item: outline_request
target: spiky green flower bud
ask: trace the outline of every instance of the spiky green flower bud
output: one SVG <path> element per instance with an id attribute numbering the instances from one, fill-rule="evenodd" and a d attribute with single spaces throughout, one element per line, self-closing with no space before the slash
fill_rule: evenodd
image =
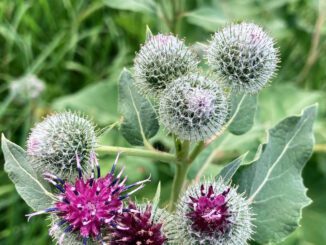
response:
<path id="1" fill-rule="evenodd" d="M 50 172 L 55 174 L 62 178 L 70 177 L 71 178 L 77 175 L 77 168 L 76 163 L 78 159 L 82 169 L 85 170 L 89 169 L 89 161 L 91 154 L 94 154 L 94 148 L 96 144 L 96 134 L 94 125 L 86 118 L 73 112 L 65 112 L 48 116 L 41 122 L 37 124 L 32 130 L 27 142 L 27 152 L 35 169 L 41 172 Z"/>
<path id="2" fill-rule="evenodd" d="M 231 25 L 216 33 L 211 41 L 207 51 L 207 58 L 210 68 L 217 73 L 217 75 L 225 81 L 225 85 L 236 91 L 239 91 L 251 93 L 256 93 L 266 86 L 271 78 L 275 73 L 278 61 L 278 51 L 274 46 L 273 39 L 264 32 L 262 28 L 252 23 L 240 23 L 242 24 Z"/>
<path id="3" fill-rule="evenodd" d="M 135 75 L 136 80 L 135 84 L 143 95 L 155 98 L 162 92 L 171 81 L 196 69 L 198 62 L 196 57 L 185 45 L 183 41 L 172 35 L 168 35 L 158 34 L 159 35 L 151 36 L 141 48 L 134 61 Z"/>
<path id="4" fill-rule="evenodd" d="M 160 98 L 159 109 L 159 118 L 164 127 L 171 133 L 175 134 L 179 139 L 184 140 L 197 141 L 206 140 L 221 130 L 225 122 L 228 112 L 228 105 L 227 100 L 223 92 L 216 82 L 204 76 L 196 74 L 192 74 L 178 78 L 168 86 Z"/>
<path id="5" fill-rule="evenodd" d="M 177 208 L 176 219 L 176 228 L 178 239 L 182 245 L 195 244 L 218 245 L 246 245 L 253 232 L 252 217 L 253 215 L 248 202 L 242 195 L 237 193 L 236 188 L 225 185 L 221 179 L 215 182 L 204 182 L 189 187 L 182 197 Z"/>

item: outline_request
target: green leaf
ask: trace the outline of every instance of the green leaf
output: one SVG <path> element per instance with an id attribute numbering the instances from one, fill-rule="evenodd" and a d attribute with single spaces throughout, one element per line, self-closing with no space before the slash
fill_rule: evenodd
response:
<path id="1" fill-rule="evenodd" d="M 216 177 L 216 179 L 222 178 L 226 183 L 230 181 L 236 172 L 237 171 L 244 160 L 247 154 L 244 154 L 231 162 L 224 167 L 221 171 Z"/>
<path id="2" fill-rule="evenodd" d="M 240 168 L 234 177 L 233 182 L 239 185 L 239 192 L 245 192 L 252 204 L 252 209 L 255 214 L 255 218 L 254 223 L 256 227 L 256 232 L 253 238 L 260 243 L 264 243 L 280 242 L 298 227 L 302 214 L 302 210 L 305 206 L 309 205 L 311 201 L 306 195 L 306 190 L 301 176 L 302 170 L 312 153 L 314 143 L 313 130 L 313 123 L 316 116 L 317 106 L 311 106 L 304 110 L 301 116 L 294 116 L 286 118 L 273 128 L 269 132 L 268 142 L 261 148 L 261 154 L 250 165 L 246 165 Z"/>
<path id="3" fill-rule="evenodd" d="M 228 126 L 229 131 L 235 135 L 242 134 L 250 130 L 253 125 L 255 113 L 257 106 L 257 96 L 251 96 L 243 94 L 235 94 L 232 98 L 232 109 L 230 114 L 230 118 L 228 122 Z M 214 155 L 221 143 L 230 138 L 231 134 L 224 133 L 216 140 L 203 150 L 195 160 L 191 166 L 188 172 L 188 179 L 193 179 L 205 168 L 209 165 Z M 232 139 L 232 143 L 240 142 L 242 138 L 239 139 L 233 140 Z"/>
<path id="4" fill-rule="evenodd" d="M 244 137 L 235 138 L 232 134 L 237 135 L 242 134 L 250 130 L 253 125 L 256 110 L 257 106 L 257 96 L 253 95 L 251 96 L 242 94 L 232 96 L 232 109 L 230 114 L 230 118 L 228 122 L 229 126 L 228 127 L 229 131 L 233 134 L 224 133 L 207 147 L 203 150 L 195 160 L 191 166 L 188 172 L 188 179 L 194 179 L 197 175 L 199 173 L 210 164 L 211 161 L 214 156 L 214 154 L 219 148 L 226 147 L 239 143 L 240 145 L 244 145 L 241 141 L 247 139 Z M 238 148 L 237 144 L 234 148 Z"/>
<path id="5" fill-rule="evenodd" d="M 152 210 L 156 210 L 158 206 L 160 201 L 161 189 L 161 183 L 159 182 L 157 187 L 155 195 L 152 201 Z"/>
<path id="6" fill-rule="evenodd" d="M 210 8 L 206 7 L 202 7 L 186 14 L 187 21 L 192 24 L 199 26 L 208 31 L 213 31 L 211 32 L 217 31 L 220 26 L 224 25 L 227 21 L 227 20 L 222 12 L 217 9 Z"/>
<path id="7" fill-rule="evenodd" d="M 135 12 L 151 13 L 155 13 L 156 11 L 156 3 L 152 0 L 122 0 L 124 1 L 118 0 L 104 0 L 104 2 L 108 7 L 116 9 L 125 10 L 129 10 Z"/>
<path id="8" fill-rule="evenodd" d="M 26 153 L 22 148 L 6 139 L 4 135 L 2 135 L 2 150 L 4 155 L 5 161 L 4 170 L 15 185 L 16 189 L 19 194 L 29 206 L 33 209 L 37 211 L 42 210 L 51 206 L 53 201 L 53 195 L 47 191 L 48 187 L 43 181 L 39 180 L 31 165 L 28 163 Z"/>
<path id="9" fill-rule="evenodd" d="M 117 101 L 117 89 L 116 84 L 105 81 L 103 81 L 87 87 L 76 93 L 76 94 L 64 96 L 57 99 L 53 102 L 52 107 L 54 110 L 59 111 L 69 110 L 78 111 L 82 112 L 89 116 L 93 119 L 100 125 L 106 125 L 111 123 L 117 121 L 119 116 L 116 107 L 117 105 L 115 101 Z M 110 102 L 107 100 L 110 99 Z"/>
<path id="10" fill-rule="evenodd" d="M 300 112 L 302 108 L 317 102 L 322 104 L 325 95 L 319 91 L 307 91 L 299 88 L 290 83 L 280 84 L 276 86 L 271 86 L 266 88 L 262 90 L 259 96 L 259 112 L 257 115 L 257 121 L 255 125 L 257 125 L 257 122 L 263 124 L 263 126 L 270 127 L 276 123 L 287 115 L 291 115 Z M 278 95 L 276 100 L 275 95 Z"/>
<path id="11" fill-rule="evenodd" d="M 120 75 L 119 84 L 119 91 L 118 108 L 123 117 L 123 121 L 120 129 L 123 136 L 130 144 L 135 145 L 143 145 L 146 141 L 148 139 L 152 137 L 158 132 L 159 126 L 156 113 L 153 107 L 150 102 L 139 94 L 133 84 L 134 80 L 131 73 L 125 68 Z"/>
<path id="12" fill-rule="evenodd" d="M 231 122 L 229 126 L 228 125 L 228 129 L 232 134 L 239 135 L 243 134 L 249 131 L 252 127 L 254 123 L 255 114 L 257 107 L 257 95 L 235 94 L 231 96 Z"/>

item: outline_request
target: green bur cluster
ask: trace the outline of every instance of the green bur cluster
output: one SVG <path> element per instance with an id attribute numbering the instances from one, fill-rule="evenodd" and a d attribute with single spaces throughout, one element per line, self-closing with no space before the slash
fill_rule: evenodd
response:
<path id="1" fill-rule="evenodd" d="M 141 48 L 134 61 L 135 77 L 136 79 L 135 84 L 142 94 L 153 98 L 158 97 L 165 87 L 175 79 L 196 69 L 198 62 L 194 53 L 185 45 L 183 41 L 172 35 L 167 35 L 159 34 L 154 36 L 150 36 L 146 42 Z"/>
<path id="2" fill-rule="evenodd" d="M 214 35 L 207 49 L 207 58 L 210 68 L 217 74 L 221 81 L 224 81 L 225 85 L 236 91 L 251 93 L 256 93 L 266 86 L 271 78 L 274 74 L 278 63 L 278 52 L 274 45 L 273 39 L 264 32 L 261 27 L 251 23 L 240 23 L 242 24 L 232 25 L 226 27 Z"/>
<path id="3" fill-rule="evenodd" d="M 172 82 L 163 93 L 160 99 L 159 112 L 159 117 L 163 126 L 171 133 L 176 134 L 180 140 L 199 141 L 207 139 L 211 137 L 217 132 L 219 132 L 222 128 L 226 118 L 228 105 L 227 100 L 223 92 L 215 82 L 201 75 L 195 74 L 191 74 L 179 78 Z"/>
<path id="4" fill-rule="evenodd" d="M 96 136 L 95 127 L 91 121 L 80 115 L 70 112 L 66 112 L 47 116 L 42 122 L 37 124 L 32 130 L 27 142 L 27 152 L 33 166 L 40 173 L 49 172 L 57 175 L 63 178 L 71 178 L 77 175 L 76 157 L 79 157 L 81 166 L 86 172 L 89 168 L 89 161 L 91 154 L 94 154 L 94 150 L 96 143 Z"/>
<path id="5" fill-rule="evenodd" d="M 106 177 L 100 177 L 100 170 L 95 155 L 96 134 L 93 124 L 80 115 L 68 112 L 49 116 L 33 129 L 28 140 L 27 159 L 24 150 L 2 137 L 2 147 L 6 161 L 5 169 L 15 184 L 19 193 L 36 212 L 26 216 L 30 218 L 36 215 L 60 211 L 66 217 L 51 215 L 50 235 L 60 244 L 92 244 L 107 243 L 112 245 L 147 244 L 164 245 L 168 244 L 245 245 L 250 243 L 269 244 L 281 241 L 298 227 L 303 208 L 310 203 L 301 176 L 303 167 L 311 155 L 313 148 L 313 122 L 316 116 L 316 105 L 305 109 L 302 115 L 286 118 L 268 132 L 267 142 L 259 147 L 255 158 L 248 165 L 244 155 L 225 165 L 215 178 L 204 181 L 194 181 L 188 185 L 188 178 L 199 179 L 204 168 L 213 161 L 209 159 L 217 153 L 213 136 L 222 134 L 224 128 L 249 126 L 246 130 L 242 130 L 240 134 L 247 132 L 252 125 L 255 112 L 248 114 L 256 105 L 255 97 L 247 94 L 256 93 L 266 85 L 276 69 L 277 53 L 271 38 L 254 24 L 243 23 L 230 26 L 215 34 L 207 50 L 207 59 L 212 73 L 206 77 L 197 66 L 198 62 L 182 41 L 171 35 L 150 35 L 135 59 L 135 82 L 130 72 L 124 70 L 120 78 L 119 102 L 123 109 L 123 126 L 119 130 L 132 137 L 140 135 L 138 142 L 144 143 L 144 149 L 112 146 L 98 146 L 97 152 L 122 153 L 132 156 L 141 156 L 175 165 L 175 171 L 169 206 L 170 213 L 158 208 L 160 197 L 160 184 L 151 205 L 135 204 L 123 205 L 123 200 L 142 188 L 149 179 L 126 185 L 127 178 L 122 178 L 123 168 L 115 178 L 113 174 L 117 160 Z M 158 129 L 158 120 L 175 139 L 175 149 L 170 152 L 156 150 L 147 140 L 155 135 Z M 38 179 L 46 170 L 45 179 L 56 186 L 62 194 L 54 196 Z M 90 163 L 93 168 L 92 174 L 83 181 L 81 168 L 87 170 Z M 75 188 L 51 173 L 70 180 L 75 179 Z M 119 195 L 136 186 L 139 186 L 125 195 Z M 79 201 L 86 203 L 83 213 L 78 211 L 83 209 Z M 133 82 L 139 90 L 140 94 L 133 90 Z M 157 107 L 153 107 L 148 98 L 152 98 Z M 229 101 L 236 102 L 234 108 L 230 108 Z M 89 214 L 95 217 L 89 226 Z M 96 180 L 94 173 L 95 164 L 98 171 Z M 87 218 L 78 223 L 81 214 Z M 89 233 L 76 233 L 77 228 Z M 72 217 L 70 225 L 66 224 L 67 219 Z M 103 185 L 96 185 L 108 178 Z M 38 172 L 34 173 L 31 163 Z M 28 183 L 31 187 L 25 191 Z M 196 176 L 189 177 L 191 172 Z M 75 178 L 78 170 L 79 178 Z"/>
<path id="6" fill-rule="evenodd" d="M 192 142 L 205 141 L 220 133 L 227 120 L 230 107 L 227 99 L 230 91 L 250 93 L 256 93 L 266 85 L 274 74 L 278 60 L 277 55 L 277 50 L 274 46 L 273 40 L 259 27 L 254 24 L 242 23 L 224 28 L 220 32 L 216 32 L 213 39 L 207 47 L 207 58 L 209 67 L 212 71 L 212 76 L 203 76 L 199 70 L 195 56 L 191 53 L 181 40 L 171 35 L 159 34 L 155 36 L 150 35 L 135 59 L 134 67 L 135 73 L 135 84 L 140 93 L 154 99 L 159 105 L 159 120 L 166 130 L 182 140 L 187 140 Z"/>

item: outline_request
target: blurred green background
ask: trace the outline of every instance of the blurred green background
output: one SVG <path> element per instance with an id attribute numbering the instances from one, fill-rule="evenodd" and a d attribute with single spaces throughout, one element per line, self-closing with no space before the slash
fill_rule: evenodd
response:
<path id="1" fill-rule="evenodd" d="M 24 147 L 30 128 L 47 113 L 69 109 L 81 111 L 88 115 L 102 128 L 119 121 L 119 115 L 117 111 L 117 79 L 123 67 L 131 67 L 134 55 L 144 41 L 146 25 L 154 32 L 172 32 L 177 34 L 196 49 L 196 42 L 205 43 L 215 31 L 227 23 L 245 20 L 252 21 L 263 26 L 275 39 L 280 48 L 281 60 L 278 76 L 274 78 L 272 84 L 259 95 L 259 106 L 255 125 L 252 130 L 240 137 L 228 134 L 216 150 L 214 161 L 206 170 L 206 174 L 217 173 L 221 166 L 237 156 L 249 150 L 253 154 L 259 144 L 266 140 L 266 130 L 288 115 L 298 114 L 305 106 L 319 102 L 319 115 L 315 127 L 316 145 L 314 154 L 304 170 L 304 183 L 309 188 L 308 194 L 315 202 L 304 210 L 301 225 L 283 244 L 290 245 L 326 245 L 326 239 L 326 80 L 326 0 L 198 0 L 131 0 L 0 0 L 0 132 L 4 132 L 6 137 Z M 19 197 L 3 169 L 4 159 L 0 152 L 0 244 L 51 244 L 43 216 L 35 218 L 28 223 L 25 214 L 32 211 Z M 151 173 L 153 182 L 138 195 L 137 199 L 152 198 L 159 180 L 162 182 L 162 206 L 168 198 L 174 170 L 168 164 L 158 163 L 140 158 L 123 157 L 121 162 L 127 166 L 127 171 L 130 181 L 142 179 Z M 32 73 L 45 82 L 45 90 L 35 99 L 23 93 L 16 93 L 13 84 L 17 79 Z M 114 128 L 101 136 L 100 143 L 118 146 L 130 146 L 120 135 L 118 129 Z M 150 141 L 160 150 L 168 150 L 171 146 L 163 131 Z M 101 166 L 107 170 L 112 164 L 113 156 L 101 156 Z"/>

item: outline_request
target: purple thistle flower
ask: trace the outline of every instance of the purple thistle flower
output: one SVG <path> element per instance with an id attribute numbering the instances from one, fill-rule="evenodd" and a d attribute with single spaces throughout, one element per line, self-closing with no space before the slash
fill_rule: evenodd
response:
<path id="1" fill-rule="evenodd" d="M 229 188 L 220 194 L 214 192 L 213 187 L 214 186 L 210 185 L 207 192 L 205 191 L 203 183 L 201 186 L 201 196 L 197 198 L 190 196 L 191 201 L 192 202 L 188 203 L 190 210 L 186 215 L 193 223 L 192 225 L 193 229 L 201 232 L 210 234 L 218 230 L 224 233 L 228 228 L 229 220 L 228 222 L 228 217 L 230 217 L 228 210 L 226 197 L 229 191 Z"/>
<path id="2" fill-rule="evenodd" d="M 153 213 L 152 206 L 148 204 L 142 207 L 137 207 L 134 203 L 130 203 L 128 208 L 131 212 L 126 212 L 119 215 L 117 219 L 117 223 L 123 228 L 112 230 L 112 234 L 109 234 L 110 245 L 140 245 L 144 244 L 153 245 L 162 245 L 166 243 L 168 239 L 165 233 L 164 235 L 162 214 L 155 218 L 155 214 Z M 165 219 L 166 223 L 168 220 Z"/>
<path id="3" fill-rule="evenodd" d="M 248 200 L 245 199 L 242 194 L 237 193 L 237 189 L 224 183 L 222 179 L 215 181 L 205 182 L 190 186 L 181 198 L 177 208 L 175 225 L 176 235 L 175 240 L 178 240 L 178 244 L 196 244 L 219 245 L 246 245 L 253 232 L 252 217 L 253 216 Z"/>
<path id="4" fill-rule="evenodd" d="M 50 213 L 56 216 L 58 221 L 51 229 L 50 233 L 55 233 L 57 229 L 64 230 L 58 239 L 58 244 L 62 244 L 67 234 L 72 233 L 76 235 L 86 244 L 88 240 L 93 241 L 97 240 L 102 241 L 102 232 L 109 227 L 119 229 L 123 228 L 116 222 L 116 218 L 119 214 L 130 211 L 123 208 L 123 200 L 133 193 L 144 187 L 145 182 L 149 181 L 149 179 L 143 180 L 130 185 L 124 185 L 128 177 L 122 178 L 123 168 L 117 176 L 113 175 L 117 162 L 118 156 L 110 172 L 104 177 L 100 177 L 100 169 L 94 153 L 91 158 L 92 166 L 92 177 L 85 180 L 82 176 L 82 171 L 79 158 L 76 156 L 79 176 L 74 183 L 69 183 L 50 173 L 44 173 L 45 179 L 54 185 L 61 193 L 57 195 L 58 199 L 54 204 L 53 207 L 27 215 L 29 220 L 33 216 L 45 213 Z M 128 193 L 125 192 L 136 185 L 137 187 Z M 94 169 L 96 165 L 97 171 L 97 178 L 95 178 L 95 173 Z"/>

